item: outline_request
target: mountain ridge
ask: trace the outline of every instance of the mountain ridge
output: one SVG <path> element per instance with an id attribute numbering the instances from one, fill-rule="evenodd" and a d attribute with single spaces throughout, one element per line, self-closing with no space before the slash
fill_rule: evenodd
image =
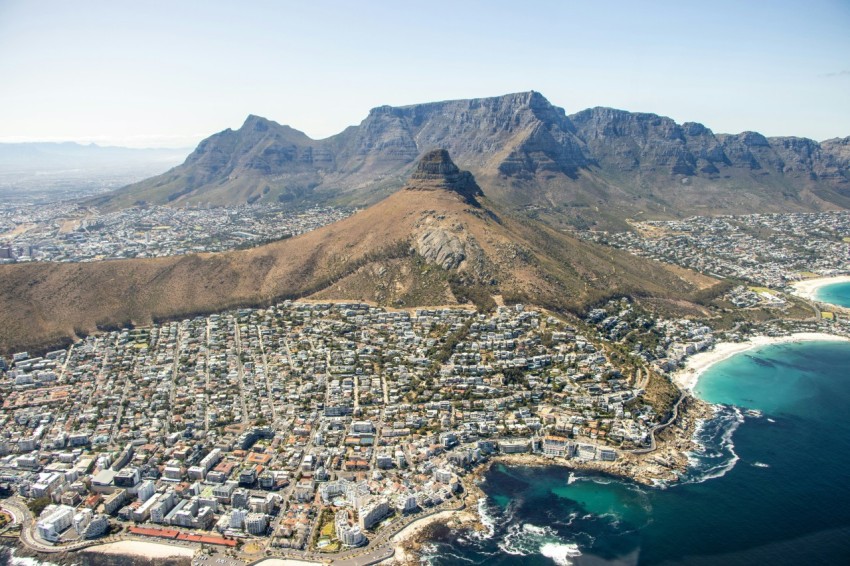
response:
<path id="1" fill-rule="evenodd" d="M 202 141 L 185 163 L 162 175 L 129 186 L 92 202 L 98 206 L 120 207 L 146 203 L 185 205 L 276 201 L 287 202 L 320 202 L 363 205 L 375 203 L 403 185 L 412 166 L 425 152 L 436 147 L 445 148 L 459 165 L 486 183 L 491 199 L 510 206 L 538 208 L 557 226 L 585 216 L 593 222 L 615 221 L 641 214 L 664 217 L 703 213 L 800 211 L 850 207 L 850 137 L 819 141 L 790 137 L 766 138 L 759 133 L 717 134 L 695 121 L 679 124 L 664 116 L 598 107 L 569 115 L 536 91 L 492 97 L 373 108 L 360 124 L 318 141 L 293 128 L 251 114 L 239 130 L 225 130 Z"/>

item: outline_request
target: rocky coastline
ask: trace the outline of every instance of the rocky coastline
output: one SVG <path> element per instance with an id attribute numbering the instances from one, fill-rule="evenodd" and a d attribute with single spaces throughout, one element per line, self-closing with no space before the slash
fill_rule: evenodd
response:
<path id="1" fill-rule="evenodd" d="M 516 454 L 495 456 L 466 476 L 463 481 L 465 504 L 464 510 L 433 517 L 430 521 L 397 538 L 397 553 L 389 563 L 408 565 L 420 564 L 421 553 L 428 542 L 445 534 L 447 529 L 456 530 L 462 529 L 483 532 L 488 530 L 477 510 L 480 499 L 487 497 L 480 486 L 491 467 L 497 465 L 532 467 L 560 466 L 567 470 L 584 471 L 605 474 L 649 486 L 678 482 L 689 466 L 687 453 L 700 449 L 695 436 L 701 423 L 713 417 L 715 413 L 714 406 L 695 397 L 689 393 L 685 393 L 680 404 L 676 419 L 667 427 L 656 434 L 656 450 L 646 453 L 620 452 L 617 460 L 612 462 L 557 458 L 538 454 Z"/>

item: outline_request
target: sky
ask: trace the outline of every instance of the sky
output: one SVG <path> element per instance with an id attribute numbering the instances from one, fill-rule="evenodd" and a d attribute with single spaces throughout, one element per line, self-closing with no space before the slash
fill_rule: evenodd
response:
<path id="1" fill-rule="evenodd" d="M 820 139 L 850 136 L 850 0 L 582 1 L 431 0 L 427 2 L 372 1 L 172 1 L 0 0 L 0 142 L 39 141 L 74 141 L 135 147 L 192 147 L 203 138 L 227 128 L 238 128 L 251 113 L 294 127 L 319 140 L 365 119 L 369 108 L 537 90 L 569 114 L 598 105 L 669 116 L 679 122 L 697 121 L 721 134 L 753 130 L 769 136 L 794 135 Z"/>

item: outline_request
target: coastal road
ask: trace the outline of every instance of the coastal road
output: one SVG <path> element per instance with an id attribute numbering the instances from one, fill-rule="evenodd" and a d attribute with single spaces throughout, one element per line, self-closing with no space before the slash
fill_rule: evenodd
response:
<path id="1" fill-rule="evenodd" d="M 13 497 L 0 501 L 0 508 L 12 515 L 16 524 L 21 524 L 21 530 L 20 540 L 28 549 L 39 552 L 53 554 L 68 551 L 78 550 L 97 543 L 90 541 L 86 541 L 69 545 L 55 546 L 41 539 L 34 531 L 35 521 L 30 511 L 23 502 Z"/>
<path id="2" fill-rule="evenodd" d="M 669 426 L 677 420 L 679 407 L 682 402 L 686 397 L 686 393 L 683 391 L 674 405 L 671 416 L 667 421 L 656 426 L 651 429 L 650 434 L 651 443 L 650 447 L 632 450 L 624 450 L 624 452 L 629 452 L 633 454 L 645 454 L 653 452 L 657 449 L 656 434 Z"/>
<path id="3" fill-rule="evenodd" d="M 446 511 L 461 511 L 466 507 L 463 498 L 456 498 L 451 501 L 459 505 L 453 505 L 446 503 L 428 510 L 398 518 L 388 525 L 382 528 L 376 536 L 370 540 L 368 545 L 351 549 L 337 553 L 323 553 L 315 551 L 299 551 L 293 550 L 278 552 L 271 549 L 271 554 L 252 563 L 256 564 L 268 558 L 285 558 L 323 563 L 331 562 L 335 565 L 350 566 L 365 566 L 378 563 L 392 557 L 395 553 L 396 543 L 392 540 L 399 532 L 417 521 L 438 513 Z"/>

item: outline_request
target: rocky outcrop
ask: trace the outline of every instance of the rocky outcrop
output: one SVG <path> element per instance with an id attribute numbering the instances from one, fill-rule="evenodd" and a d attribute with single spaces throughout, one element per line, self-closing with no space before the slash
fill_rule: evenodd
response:
<path id="1" fill-rule="evenodd" d="M 415 250 L 430 263 L 434 263 L 447 270 L 457 269 L 466 258 L 466 245 L 457 235 L 441 227 L 425 228 L 420 232 L 415 243 Z"/>
<path id="2" fill-rule="evenodd" d="M 484 195 L 470 172 L 460 170 L 451 159 L 448 152 L 444 149 L 438 149 L 427 152 L 421 159 L 409 179 L 406 188 L 410 190 L 446 190 L 460 194 L 468 204 L 479 206 L 476 197 Z"/>
<path id="3" fill-rule="evenodd" d="M 479 261 L 483 254 L 482 250 L 464 228 L 463 224 L 449 220 L 443 215 L 437 212 L 426 214 L 417 224 L 412 248 L 428 262 L 436 264 L 447 270 L 457 270 L 470 256 Z M 438 149 L 427 152 L 419 161 L 402 193 L 406 191 L 444 191 L 457 195 L 465 202 L 476 207 L 481 207 L 476 198 L 484 195 L 469 171 L 461 171 L 454 163 L 445 149 Z"/>

